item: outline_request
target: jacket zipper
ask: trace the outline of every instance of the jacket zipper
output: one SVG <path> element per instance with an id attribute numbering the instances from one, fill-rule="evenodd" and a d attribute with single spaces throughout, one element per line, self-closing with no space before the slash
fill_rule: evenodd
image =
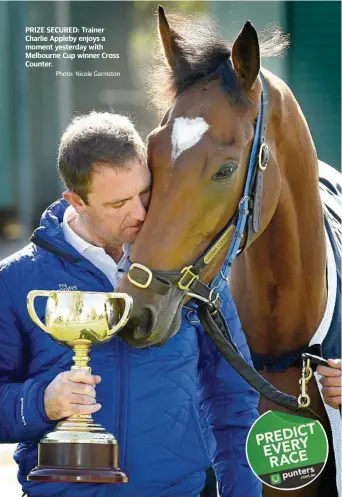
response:
<path id="1" fill-rule="evenodd" d="M 117 395 L 118 403 L 116 417 L 117 434 L 115 434 L 119 445 L 119 465 L 122 470 L 125 471 L 124 463 L 125 464 L 126 443 L 127 427 L 127 400 L 128 366 L 127 349 L 121 339 L 116 339 L 117 344 L 116 346 L 118 357 L 117 380 Z M 120 493 L 122 484 L 116 486 L 116 496 Z"/>

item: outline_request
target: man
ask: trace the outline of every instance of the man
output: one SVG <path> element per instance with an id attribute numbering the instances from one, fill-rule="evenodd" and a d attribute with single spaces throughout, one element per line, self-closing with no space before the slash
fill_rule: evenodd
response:
<path id="1" fill-rule="evenodd" d="M 162 347 L 135 349 L 117 337 L 105 344 L 93 346 L 91 358 L 92 375 L 82 371 L 70 371 L 72 351 L 56 343 L 31 321 L 26 308 L 26 295 L 33 289 L 96 291 L 107 292 L 118 286 L 120 277 L 128 264 L 129 245 L 133 243 L 144 221 L 150 198 L 151 178 L 146 162 L 143 142 L 129 120 L 119 115 L 92 112 L 88 115 L 75 118 L 62 136 L 58 156 L 59 172 L 68 189 L 60 199 L 46 210 L 27 247 L 3 261 L 0 272 L 0 436 L 1 442 L 20 442 L 14 457 L 19 465 L 19 480 L 28 497 L 110 496 L 135 497 L 198 497 L 204 486 L 206 470 L 213 462 L 221 491 L 221 497 L 261 497 L 261 486 L 246 463 L 245 440 L 250 427 L 257 418 L 258 395 L 229 366 L 193 316 L 184 312 L 181 330 Z M 26 476 L 37 463 L 37 442 L 47 431 L 51 431 L 57 421 L 70 415 L 89 413 L 118 438 L 120 446 L 120 464 L 129 477 L 129 483 L 120 485 L 27 482 Z M 231 327 L 234 339 L 242 354 L 250 361 L 250 356 L 228 288 L 223 298 L 223 309 Z M 44 319 L 45 299 L 37 299 L 36 308 L 39 317 Z"/>

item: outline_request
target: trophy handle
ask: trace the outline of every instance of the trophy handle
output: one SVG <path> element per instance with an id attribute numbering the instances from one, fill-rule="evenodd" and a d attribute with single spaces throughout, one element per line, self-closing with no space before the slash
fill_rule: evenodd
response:
<path id="1" fill-rule="evenodd" d="M 133 301 L 132 297 L 125 293 L 107 293 L 106 295 L 108 300 L 112 298 L 115 299 L 120 298 L 125 300 L 125 309 L 122 316 L 120 320 L 109 332 L 113 334 L 118 330 L 122 328 L 128 321 L 132 310 L 133 308 Z"/>
<path id="2" fill-rule="evenodd" d="M 27 306 L 29 314 L 33 322 L 41 328 L 46 332 L 49 333 L 49 331 L 46 325 L 42 323 L 37 314 L 34 307 L 34 299 L 38 296 L 43 296 L 50 297 L 55 292 L 51 291 L 37 290 L 33 290 L 31 291 L 30 291 L 27 297 Z"/>

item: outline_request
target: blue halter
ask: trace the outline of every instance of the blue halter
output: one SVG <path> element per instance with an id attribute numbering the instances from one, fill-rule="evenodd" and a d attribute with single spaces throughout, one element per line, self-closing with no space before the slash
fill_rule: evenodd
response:
<path id="1" fill-rule="evenodd" d="M 268 115 L 268 92 L 266 82 L 261 72 L 260 74 L 262 85 L 262 92 L 257 119 L 255 133 L 248 168 L 247 177 L 242 197 L 239 203 L 238 217 L 233 238 L 224 263 L 221 270 L 211 283 L 210 287 L 220 290 L 222 286 L 229 280 L 232 265 L 236 257 L 243 249 L 240 248 L 246 225 L 250 212 L 251 202 L 254 202 L 253 208 L 258 210 L 256 215 L 260 218 L 260 213 L 261 191 L 256 192 L 258 183 L 260 183 L 260 178 L 267 166 L 268 158 L 268 149 L 265 140 L 265 134 Z M 254 194 L 254 198 L 251 198 L 251 192 L 253 188 L 253 183 L 255 183 Z M 253 228 L 255 232 L 258 231 L 259 225 L 256 230 L 253 222 Z"/>

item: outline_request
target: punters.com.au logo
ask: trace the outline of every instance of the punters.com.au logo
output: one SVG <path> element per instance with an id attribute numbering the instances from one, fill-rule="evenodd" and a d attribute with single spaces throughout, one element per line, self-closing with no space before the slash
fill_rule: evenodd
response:
<path id="1" fill-rule="evenodd" d="M 279 490 L 294 490 L 306 486 L 315 480 L 322 471 L 326 463 L 328 455 L 328 442 L 326 434 L 321 424 L 317 421 L 307 418 L 274 411 L 269 411 L 259 417 L 250 430 L 246 441 L 246 454 L 249 465 L 256 476 L 264 483 Z"/>

